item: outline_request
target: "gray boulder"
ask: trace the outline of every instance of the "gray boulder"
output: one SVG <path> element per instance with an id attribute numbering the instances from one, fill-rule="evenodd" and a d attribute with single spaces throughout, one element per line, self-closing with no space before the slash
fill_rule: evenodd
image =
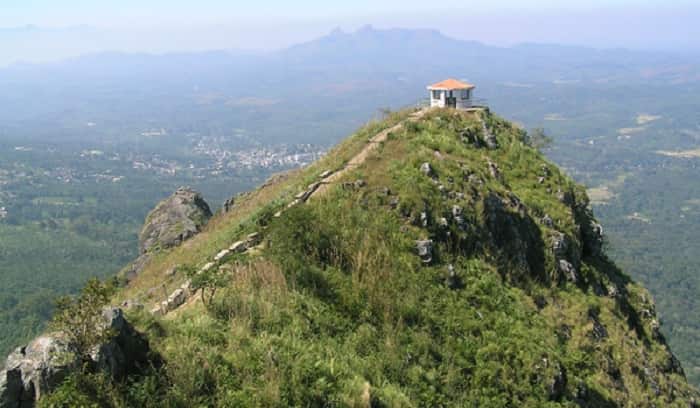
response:
<path id="1" fill-rule="evenodd" d="M 567 280 L 573 283 L 578 283 L 578 275 L 576 270 L 574 266 L 568 261 L 564 259 L 560 259 L 557 264 L 558 272 Z"/>
<path id="2" fill-rule="evenodd" d="M 429 218 L 427 212 L 426 213 L 425 211 L 420 213 L 420 225 L 424 228 L 428 227 L 429 222 Z"/>
<path id="3" fill-rule="evenodd" d="M 574 283 L 578 283 L 578 269 L 580 265 L 580 260 L 578 255 L 579 251 L 568 236 L 560 232 L 556 232 L 551 239 L 551 250 L 554 257 L 558 274 L 558 279 L 564 278 L 564 279 Z"/>
<path id="4" fill-rule="evenodd" d="M 125 318 L 122 310 L 118 308 L 106 307 L 103 311 L 102 316 L 104 325 L 112 330 L 113 336 L 109 341 L 104 344 L 96 346 L 92 354 L 92 359 L 98 369 L 115 378 L 122 378 L 129 373 L 134 372 L 141 365 L 148 363 L 150 350 L 148 343 L 133 327 Z"/>
<path id="5" fill-rule="evenodd" d="M 72 346 L 62 333 L 51 333 L 37 337 L 25 346 L 18 348 L 9 355 L 0 373 L 0 408 L 32 407 L 39 398 L 55 389 L 71 371 L 77 369 L 80 364 Z M 104 308 L 102 316 L 103 327 L 111 330 L 113 335 L 108 342 L 95 346 L 90 356 L 95 369 L 100 370 L 115 378 L 120 378 L 148 361 L 149 348 L 147 343 L 125 319 L 121 309 L 115 308 Z"/>
<path id="6" fill-rule="evenodd" d="M 211 210 L 200 194 L 187 187 L 180 187 L 173 195 L 159 203 L 148 215 L 143 228 L 139 236 L 139 249 L 142 254 L 154 248 L 170 248 L 178 245 L 187 239 L 197 234 L 212 216 Z"/>
<path id="7" fill-rule="evenodd" d="M 554 222 L 552 218 L 547 214 L 545 214 L 542 218 L 541 220 L 542 224 L 550 228 L 551 228 L 554 226 Z"/>
<path id="8" fill-rule="evenodd" d="M 498 148 L 498 143 L 496 137 L 491 132 L 487 131 L 484 138 L 486 145 L 489 149 L 494 149 Z"/>
<path id="9" fill-rule="evenodd" d="M 494 149 L 498 148 L 498 142 L 496 137 L 495 136 L 486 125 L 485 121 L 482 121 L 482 130 L 484 141 L 488 149 Z"/>
<path id="10" fill-rule="evenodd" d="M 478 128 L 470 127 L 464 129 L 461 133 L 461 139 L 464 144 L 471 145 L 475 147 L 475 148 L 479 148 L 483 147 L 483 142 L 479 134 Z"/>
<path id="11" fill-rule="evenodd" d="M 432 262 L 433 254 L 433 240 L 419 240 L 415 242 L 418 254 L 424 264 L 429 264 Z"/>
<path id="12" fill-rule="evenodd" d="M 445 281 L 447 287 L 451 289 L 459 289 L 463 287 L 463 284 L 460 277 L 457 273 L 453 265 L 449 264 L 447 268 L 447 275 Z"/>
<path id="13" fill-rule="evenodd" d="M 603 251 L 604 235 L 602 226 L 590 216 L 581 228 L 584 251 L 585 254 L 596 257 L 601 255 Z"/>
<path id="14" fill-rule="evenodd" d="M 4 367 L 0 374 L 0 408 L 31 406 L 40 396 L 49 392 L 61 382 L 76 365 L 76 361 L 67 342 L 58 334 L 39 336 L 25 346 L 15 349 L 8 357 Z"/>
<path id="15" fill-rule="evenodd" d="M 455 221 L 460 228 L 464 228 L 465 222 L 463 215 L 463 208 L 457 205 L 453 205 L 451 210 L 452 216 Z"/>

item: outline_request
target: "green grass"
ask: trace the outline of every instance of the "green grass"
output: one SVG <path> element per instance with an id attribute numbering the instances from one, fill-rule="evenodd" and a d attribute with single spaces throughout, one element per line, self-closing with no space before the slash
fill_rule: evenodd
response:
<path id="1" fill-rule="evenodd" d="M 545 407 L 685 406 L 698 393 L 668 366 L 671 356 L 664 342 L 654 335 L 653 305 L 647 293 L 602 256 L 582 258 L 577 283 L 560 276 L 550 249 L 552 233 L 565 233 L 579 257 L 583 244 L 579 228 L 589 214 L 560 202 L 558 192 L 568 192 L 585 208 L 586 193 L 537 152 L 524 144 L 522 131 L 494 116 L 485 117 L 500 146 L 494 150 L 474 147 L 461 139 L 464 129 L 481 129 L 476 115 L 437 110 L 390 136 L 362 165 L 347 173 L 323 195 L 286 211 L 279 219 L 268 217 L 326 169 L 337 169 L 361 150 L 370 136 L 406 117 L 405 113 L 365 127 L 319 162 L 241 198 L 233 212 L 216 216 L 201 234 L 179 248 L 159 254 L 121 297 L 138 295 L 159 281 L 165 267 L 172 264 L 198 265 L 247 233 L 257 229 L 266 237 L 263 250 L 227 261 L 228 280 L 209 304 L 192 303 L 160 320 L 138 311 L 129 315 L 164 360 L 164 367 L 133 377 L 130 383 L 114 385 L 110 405 L 171 406 L 418 406 Z M 430 238 L 435 244 L 433 263 L 424 266 L 416 252 L 414 240 Z M 68 381 L 55 395 L 85 395 L 85 388 Z M 462 208 L 463 226 L 451 219 L 454 205 Z M 418 170 L 425 161 L 433 166 L 433 179 Z M 362 188 L 343 188 L 343 182 L 366 181 Z M 490 175 L 488 162 L 496 163 L 501 176 Z M 544 165 L 551 170 L 543 184 L 538 181 Z M 551 228 L 541 224 L 545 213 L 554 220 Z M 611 284 L 619 289 L 616 297 L 606 295 Z M 604 327 L 604 336 L 593 336 L 597 325 Z M 427 213 L 428 225 L 422 225 L 421 212 Z M 439 224 L 442 217 L 451 220 L 446 228 Z M 397 209 L 390 205 L 391 198 L 399 198 Z M 450 264 L 457 275 L 449 281 Z"/>

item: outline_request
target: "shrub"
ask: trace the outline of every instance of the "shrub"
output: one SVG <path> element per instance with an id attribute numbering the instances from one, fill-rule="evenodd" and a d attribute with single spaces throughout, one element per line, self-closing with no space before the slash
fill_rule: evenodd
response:
<path id="1" fill-rule="evenodd" d="M 115 334 L 102 323 L 102 309 L 107 303 L 115 287 L 103 283 L 95 278 L 91 278 L 77 297 L 66 296 L 57 299 L 54 315 L 50 323 L 50 328 L 65 335 L 68 342 L 72 347 L 79 361 L 84 364 L 91 361 L 91 352 L 95 345 L 103 343 Z"/>

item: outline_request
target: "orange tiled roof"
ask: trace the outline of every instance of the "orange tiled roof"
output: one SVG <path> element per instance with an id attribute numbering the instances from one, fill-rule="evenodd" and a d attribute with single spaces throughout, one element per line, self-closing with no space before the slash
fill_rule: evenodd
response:
<path id="1" fill-rule="evenodd" d="M 430 90 L 451 90 L 470 89 L 475 88 L 475 85 L 459 81 L 455 79 L 449 79 L 436 83 L 427 87 Z"/>

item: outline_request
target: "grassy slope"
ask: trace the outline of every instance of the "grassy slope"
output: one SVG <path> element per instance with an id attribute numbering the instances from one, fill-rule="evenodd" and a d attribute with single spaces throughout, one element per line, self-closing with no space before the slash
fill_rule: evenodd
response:
<path id="1" fill-rule="evenodd" d="M 570 191 L 581 201 L 585 194 L 538 153 L 522 144 L 520 131 L 496 117 L 488 117 L 489 126 L 497 135 L 500 146 L 497 150 L 477 149 L 459 138 L 463 129 L 481 129 L 475 115 L 436 110 L 420 121 L 391 136 L 360 166 L 346 174 L 343 181 L 365 180 L 366 186 L 355 188 L 332 187 L 326 194 L 285 212 L 278 220 L 269 217 L 326 169 L 337 169 L 361 149 L 369 137 L 406 117 L 405 112 L 365 127 L 319 162 L 240 198 L 234 211 L 214 217 L 204 232 L 181 247 L 158 255 L 139 278 L 118 296 L 156 302 L 167 292 L 148 290 L 162 284 L 164 271 L 174 264 L 198 266 L 248 232 L 262 230 L 267 241 L 263 250 L 228 261 L 229 281 L 208 307 L 196 301 L 160 320 L 139 312 L 131 315 L 166 362 L 163 368 L 114 393 L 112 400 L 130 405 L 309 406 L 434 406 L 445 405 L 470 406 L 686 406 L 695 392 L 669 365 L 673 361 L 665 345 L 653 337 L 653 305 L 646 291 L 633 283 L 604 258 L 583 258 L 578 286 L 559 278 L 548 247 L 553 230 L 564 232 L 578 249 L 582 245 L 573 211 L 556 199 L 557 190 Z M 525 266 L 509 241 L 501 242 L 489 230 L 485 203 L 490 195 L 512 200 L 515 194 L 526 210 L 507 209 L 509 222 L 529 234 Z M 415 252 L 415 240 L 429 238 L 436 241 L 435 260 L 424 267 Z M 450 214 L 453 204 L 463 207 L 467 228 L 441 228 L 436 220 Z M 456 289 L 446 286 L 448 265 L 453 265 L 460 279 Z M 431 162 L 439 181 L 435 182 L 418 171 L 422 162 Z M 618 297 L 602 296 L 599 289 L 615 284 L 620 289 Z M 608 334 L 598 340 L 592 334 L 597 320 Z M 552 391 L 563 371 L 568 379 L 560 393 Z M 552 173 L 543 184 L 537 183 L 544 164 Z M 451 191 L 465 193 L 463 199 L 440 192 L 440 183 Z M 545 213 L 555 220 L 552 229 L 539 221 Z M 501 177 L 492 177 L 487 162 L 497 164 Z M 420 226 L 419 212 L 429 213 L 429 226 Z M 178 275 L 166 284 L 168 290 L 185 278 Z M 400 198 L 397 210 L 389 206 L 391 196 Z"/>

